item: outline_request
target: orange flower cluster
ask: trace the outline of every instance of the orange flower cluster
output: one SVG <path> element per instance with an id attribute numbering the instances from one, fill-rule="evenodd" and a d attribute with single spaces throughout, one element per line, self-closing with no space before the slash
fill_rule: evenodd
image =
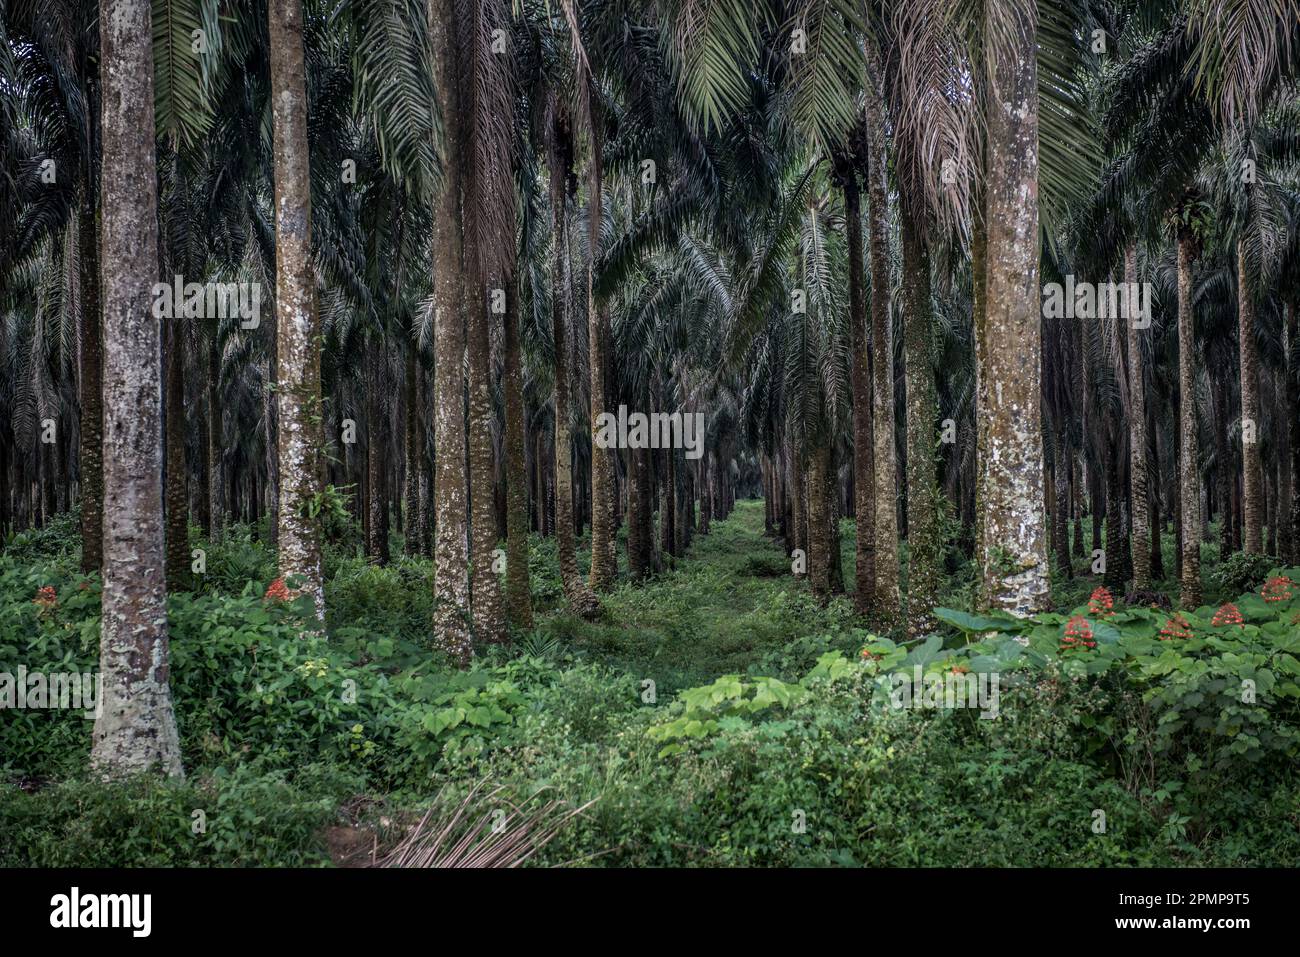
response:
<path id="1" fill-rule="evenodd" d="M 1095 648 L 1096 644 L 1094 640 L 1091 627 L 1086 618 L 1077 615 L 1071 617 L 1068 622 L 1061 643 L 1061 650 L 1073 648 Z"/>
<path id="2" fill-rule="evenodd" d="M 276 601 L 288 601 L 291 597 L 283 578 L 276 578 L 268 588 L 264 598 Z"/>
<path id="3" fill-rule="evenodd" d="M 1194 637 L 1190 624 L 1180 612 L 1168 619 L 1160 631 L 1159 636 L 1160 640 L 1181 639 L 1189 639 Z"/>
<path id="4" fill-rule="evenodd" d="M 1244 620 L 1239 610 L 1235 604 L 1231 603 L 1226 603 L 1218 609 L 1212 619 L 1211 624 L 1215 626 L 1230 625 L 1242 625 Z"/>
<path id="5" fill-rule="evenodd" d="M 1107 617 L 1113 614 L 1114 598 L 1105 586 L 1099 586 L 1092 594 L 1089 601 L 1089 613 L 1096 616 Z"/>
<path id="6" fill-rule="evenodd" d="M 54 587 L 49 585 L 39 588 L 33 602 L 43 608 L 52 608 L 57 602 L 57 595 Z"/>
<path id="7" fill-rule="evenodd" d="M 1291 586 L 1295 584 L 1288 576 L 1275 576 L 1267 580 L 1260 593 L 1261 597 L 1267 602 L 1289 601 L 1293 596 Z"/>

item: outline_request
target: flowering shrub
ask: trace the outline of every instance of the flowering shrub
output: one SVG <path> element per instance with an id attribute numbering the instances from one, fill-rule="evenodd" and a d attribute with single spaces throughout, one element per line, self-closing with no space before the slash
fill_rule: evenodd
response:
<path id="1" fill-rule="evenodd" d="M 1087 619 L 1080 615 L 1075 615 L 1070 618 L 1066 626 L 1061 643 L 1061 650 L 1066 650 L 1072 648 L 1087 648 L 1091 649 L 1096 647 L 1092 629 Z"/>
<path id="2" fill-rule="evenodd" d="M 1114 614 L 1113 607 L 1114 603 L 1113 596 L 1105 586 L 1100 586 L 1093 591 L 1089 601 L 1089 613 L 1096 616 L 1108 617 Z"/>
<path id="3" fill-rule="evenodd" d="M 1190 624 L 1182 613 L 1177 613 L 1167 620 L 1161 629 L 1159 635 L 1160 640 L 1181 639 L 1189 639 L 1195 637 Z"/>
<path id="4" fill-rule="evenodd" d="M 1293 593 L 1290 588 L 1295 583 L 1288 577 L 1284 575 L 1270 577 L 1261 590 L 1260 595 L 1265 601 L 1270 603 L 1288 601 L 1292 599 Z"/>
<path id="5" fill-rule="evenodd" d="M 1215 613 L 1211 621 L 1211 626 L 1240 626 L 1245 622 L 1237 605 L 1230 602 L 1221 606 Z"/>

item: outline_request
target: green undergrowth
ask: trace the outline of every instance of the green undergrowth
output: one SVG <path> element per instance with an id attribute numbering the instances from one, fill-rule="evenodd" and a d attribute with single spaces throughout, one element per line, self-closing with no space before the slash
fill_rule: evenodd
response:
<path id="1" fill-rule="evenodd" d="M 187 776 L 184 782 L 100 783 L 86 769 L 92 721 L 72 711 L 0 711 L 0 865 L 327 865 L 330 830 L 367 828 L 490 778 L 518 797 L 538 791 L 591 808 L 564 827 L 537 863 L 607 865 L 1295 865 L 1300 863 L 1300 789 L 1296 777 L 1300 632 L 1300 569 L 1207 560 L 1207 605 L 1180 615 L 1095 591 L 1101 580 L 1085 574 L 1057 585 L 1055 611 L 1024 621 L 966 613 L 969 569 L 953 556 L 936 634 L 921 641 L 864 626 L 842 595 L 821 606 L 792 574 L 781 543 L 762 534 L 762 503 L 745 502 L 649 582 L 618 584 L 593 622 L 565 613 L 552 541 L 535 541 L 531 562 L 537 625 L 457 672 L 433 651 L 431 568 L 423 558 L 398 558 L 382 569 L 339 546 L 326 555 L 328 626 L 323 634 L 303 631 L 301 608 L 265 597 L 274 569 L 260 537 L 238 526 L 206 546 L 209 573 L 199 590 L 170 597 L 173 693 Z M 73 521 L 10 541 L 0 559 L 0 671 L 94 671 L 98 640 L 98 579 L 78 573 Z M 897 707 L 897 694 L 920 683 L 997 679 L 996 720 L 975 708 Z M 852 582 L 853 525 L 842 533 L 845 579 Z M 1219 608 L 1229 593 L 1239 619 Z"/>

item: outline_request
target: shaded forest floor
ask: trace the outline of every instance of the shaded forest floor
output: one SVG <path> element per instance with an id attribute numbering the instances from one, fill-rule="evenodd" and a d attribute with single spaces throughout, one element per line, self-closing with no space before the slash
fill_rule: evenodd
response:
<path id="1" fill-rule="evenodd" d="M 1175 647 L 1157 638 L 1164 612 L 1136 608 L 1090 619 L 1101 646 L 1084 654 L 1057 648 L 1067 615 L 1044 615 L 1024 626 L 1025 655 L 1007 623 L 983 622 L 996 636 L 980 641 L 959 617 L 924 644 L 872 633 L 855 620 L 846 597 L 821 607 L 792 575 L 780 542 L 764 536 L 762 502 L 744 502 L 651 582 L 618 584 L 593 623 L 564 612 L 553 542 L 534 540 L 531 569 L 538 624 L 507 649 L 490 649 L 466 672 L 444 667 L 430 650 L 430 563 L 402 556 L 381 569 L 342 547 L 326 551 L 328 635 L 304 634 L 295 608 L 263 598 L 274 569 L 270 552 L 243 527 L 210 544 L 202 591 L 170 597 L 174 696 L 187 773 L 184 783 L 147 780 L 106 787 L 86 774 L 91 722 L 73 712 L 0 712 L 0 865 L 359 865 L 400 840 L 431 802 L 444 818 L 468 799 L 472 824 L 517 801 L 537 810 L 522 826 L 539 829 L 561 812 L 546 801 L 588 809 L 563 824 L 535 861 L 550 864 L 1195 865 L 1300 863 L 1300 785 L 1294 772 L 1298 718 L 1290 669 L 1300 651 L 1300 596 L 1276 606 L 1242 595 L 1247 623 L 1232 631 L 1211 622 L 1212 606 L 1187 613 L 1196 636 Z M 0 672 L 93 670 L 98 637 L 98 583 L 78 574 L 75 526 L 70 521 L 10 541 L 0 560 Z M 969 709 L 900 710 L 882 705 L 885 671 L 919 664 L 936 675 L 978 670 L 990 660 L 1007 672 L 997 721 Z M 1216 564 L 1217 547 L 1207 545 L 1205 575 L 1212 602 L 1258 587 L 1265 570 Z M 966 608 L 970 568 L 951 554 L 945 605 Z M 1057 589 L 1058 609 L 1085 604 L 1098 579 L 1083 575 Z M 1231 668 L 1247 668 L 1267 700 L 1240 707 Z M 845 522 L 841 541 L 846 581 L 853 575 L 853 525 Z M 53 604 L 33 601 L 45 586 L 55 589 Z M 490 797 L 474 787 L 485 780 L 503 789 Z"/>

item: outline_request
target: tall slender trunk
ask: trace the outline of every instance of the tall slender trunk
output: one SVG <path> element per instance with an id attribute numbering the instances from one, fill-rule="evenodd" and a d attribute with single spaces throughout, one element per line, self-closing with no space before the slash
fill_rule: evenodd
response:
<path id="1" fill-rule="evenodd" d="M 1258 352 L 1255 340 L 1255 325 L 1254 282 L 1247 264 L 1244 238 L 1237 239 L 1238 298 L 1238 326 L 1242 420 L 1243 500 L 1243 546 L 1247 553 L 1259 554 L 1263 551 L 1262 532 L 1263 510 L 1263 475 L 1260 442 L 1262 430 L 1260 415 Z"/>
<path id="2" fill-rule="evenodd" d="M 854 607 L 864 617 L 875 607 L 877 596 L 875 557 L 877 544 L 876 531 L 875 475 L 872 396 L 872 385 L 864 300 L 863 247 L 860 195 L 855 171 L 850 164 L 845 171 L 843 184 L 849 261 L 849 317 L 851 328 L 854 459 L 855 574 Z"/>
<path id="3" fill-rule="evenodd" d="M 1150 578 L 1153 583 L 1165 579 L 1165 573 L 1161 540 L 1164 524 L 1164 506 L 1159 429 L 1149 406 L 1148 411 L 1148 435 L 1151 441 L 1148 447 L 1149 479 L 1148 483 L 1150 526 L 1150 557 L 1149 562 Z"/>
<path id="4" fill-rule="evenodd" d="M 157 184 L 154 133 L 152 33 L 150 6 L 137 0 L 102 0 L 99 14 L 102 73 L 102 244 L 100 261 L 103 266 L 104 428 L 108 439 L 103 467 L 105 513 L 99 695 L 101 708 L 94 725 L 91 764 L 101 775 L 116 776 L 158 768 L 167 775 L 182 776 L 181 756 L 169 685 L 169 648 L 164 575 L 164 530 L 162 509 L 161 326 L 151 313 L 151 289 L 158 276 Z"/>
<path id="5" fill-rule="evenodd" d="M 1070 487 L 1071 483 L 1068 427 L 1063 416 L 1058 424 L 1054 464 L 1055 511 L 1052 540 L 1056 561 L 1062 575 L 1067 579 L 1074 578 L 1070 552 L 1069 527 Z"/>
<path id="6" fill-rule="evenodd" d="M 707 453 L 698 462 L 700 511 L 700 535 L 709 535 L 712 517 L 711 472 L 710 467 L 712 456 Z"/>
<path id="7" fill-rule="evenodd" d="M 1149 590 L 1152 584 L 1150 542 L 1151 536 L 1148 495 L 1146 417 L 1146 393 L 1142 355 L 1142 336 L 1136 324 L 1140 318 L 1136 313 L 1136 304 L 1131 302 L 1124 318 L 1128 348 L 1127 381 L 1129 397 L 1130 453 L 1130 478 L 1133 584 L 1134 590 Z M 1125 251 L 1125 283 L 1128 290 L 1138 289 L 1137 248 L 1131 244 Z"/>
<path id="8" fill-rule="evenodd" d="M 187 477 L 185 459 L 184 360 L 182 319 L 164 320 L 165 394 L 164 407 L 165 441 L 166 584 L 169 591 L 179 591 L 187 588 L 189 577 Z"/>
<path id="9" fill-rule="evenodd" d="M 368 513 L 366 557 L 382 566 L 390 562 L 387 481 L 385 466 L 388 457 L 385 453 L 384 440 L 388 430 L 380 393 L 387 383 L 388 376 L 383 359 L 383 342 L 381 334 L 376 333 L 374 339 L 365 346 L 367 445 L 366 450 L 366 476 Z"/>
<path id="10" fill-rule="evenodd" d="M 1292 564 L 1300 564 L 1300 302 L 1293 300 L 1284 304 L 1284 343 L 1286 352 L 1285 395 L 1285 405 L 1289 432 L 1290 460 L 1290 479 L 1289 516 L 1283 518 L 1290 521 L 1291 533 L 1290 538 L 1292 549 L 1289 559 Z"/>
<path id="11" fill-rule="evenodd" d="M 1210 384 L 1216 459 L 1215 468 L 1215 504 L 1220 520 L 1220 559 L 1226 561 L 1234 548 L 1232 486 L 1235 481 L 1234 460 L 1231 449 L 1228 383 L 1226 374 L 1212 375 Z"/>
<path id="12" fill-rule="evenodd" d="M 417 433 L 419 480 L 418 520 L 420 528 L 421 549 L 420 555 L 432 559 L 435 545 L 434 510 L 432 499 L 434 480 L 434 456 L 430 454 L 434 449 L 423 422 L 417 422 Z M 423 410 L 430 408 L 432 401 L 427 375 L 422 363 L 416 362 L 416 391 L 419 408 Z"/>
<path id="13" fill-rule="evenodd" d="M 886 120 L 878 52 L 873 40 L 867 39 L 867 86 L 865 102 L 866 146 L 867 225 L 871 296 L 870 309 L 872 360 L 872 425 L 873 431 L 875 567 L 875 614 L 886 626 L 899 618 L 900 606 L 897 505 L 899 479 L 895 440 L 895 412 L 893 335 L 889 298 L 890 286 Z"/>
<path id="14" fill-rule="evenodd" d="M 589 578 L 590 587 L 597 592 L 609 591 L 617 576 L 614 513 L 614 449 L 601 448 L 597 441 L 599 415 L 611 407 L 606 394 L 605 377 L 608 360 L 607 347 L 610 337 L 607 306 L 597 303 L 594 286 L 594 272 L 600 244 L 600 233 L 603 214 L 603 192 L 600 136 L 593 135 L 589 177 L 588 232 L 588 252 L 586 272 L 591 446 L 590 480 L 592 504 L 591 560 Z"/>
<path id="15" fill-rule="evenodd" d="M 502 580 L 495 557 L 498 542 L 494 494 L 496 471 L 492 436 L 494 415 L 491 394 L 491 313 L 488 307 L 485 279 L 472 265 L 468 271 L 472 278 L 467 291 L 468 319 L 469 451 L 471 598 L 471 610 L 475 636 L 478 641 L 489 644 L 505 642 L 507 635 Z"/>
<path id="16" fill-rule="evenodd" d="M 505 409 L 505 443 L 507 511 L 506 584 L 506 607 L 509 623 L 520 629 L 532 628 L 533 621 L 529 573 L 529 532 L 528 481 L 524 427 L 525 406 L 517 297 L 518 283 L 511 266 L 511 287 L 508 291 L 503 324 L 504 365 L 502 387 Z"/>
<path id="17" fill-rule="evenodd" d="M 87 574 L 101 569 L 103 549 L 103 399 L 99 243 L 93 187 L 93 160 L 87 157 L 79 214 L 80 285 L 82 300 L 80 331 L 80 372 L 79 459 L 82 545 L 81 570 Z M 4 523 L 0 520 L 0 535 Z"/>
<path id="18" fill-rule="evenodd" d="M 814 595 L 824 602 L 829 597 L 831 560 L 830 551 L 830 517 L 828 513 L 828 500 L 825 493 L 831 458 L 829 441 L 825 438 L 812 451 L 809 458 L 808 482 L 809 535 L 808 558 L 809 582 Z"/>
<path id="19" fill-rule="evenodd" d="M 1180 603 L 1186 608 L 1195 608 L 1201 601 L 1200 560 L 1201 522 L 1199 484 L 1197 420 L 1195 385 L 1195 348 L 1192 292 L 1193 239 L 1185 229 L 1178 235 L 1177 246 L 1179 376 L 1180 391 L 1179 414 L 1180 457 L 1179 462 L 1179 476 L 1181 519 Z"/>
<path id="20" fill-rule="evenodd" d="M 938 597 L 940 550 L 939 507 L 935 455 L 938 413 L 933 354 L 929 252 L 906 200 L 901 210 L 905 309 L 904 355 L 906 382 L 906 414 L 907 532 L 909 551 L 907 616 L 909 634 L 914 636 L 928 631 L 934 621 L 932 613 Z M 1037 499 L 1041 502 L 1041 487 Z"/>
<path id="21" fill-rule="evenodd" d="M 981 563 L 983 605 L 1025 615 L 1043 610 L 1049 602 L 1049 579 L 1043 506 L 1043 454 L 1040 424 L 1041 352 L 1038 192 L 1038 122 L 1036 54 L 1036 10 L 1032 1 L 1014 2 L 1014 21 L 1007 26 L 1006 43 L 990 70 L 986 196 L 985 342 L 980 357 L 981 426 L 986 430 L 982 511 L 986 524 Z"/>
<path id="22" fill-rule="evenodd" d="M 403 491 L 404 509 L 403 529 L 405 537 L 404 551 L 407 556 L 416 556 L 422 553 L 422 524 L 420 520 L 420 476 L 422 468 L 422 429 L 419 417 L 420 410 L 418 387 L 418 359 L 414 337 L 410 336 L 405 344 L 405 372 L 403 386 L 405 394 L 404 449 L 405 482 Z"/>
<path id="23" fill-rule="evenodd" d="M 276 268 L 278 459 L 281 478 L 279 513 L 279 573 L 286 578 L 297 579 L 297 588 L 311 596 L 319 619 L 325 618 L 319 521 L 309 516 L 309 505 L 320 492 L 319 451 L 322 447 L 320 353 L 311 231 L 310 189 L 302 0 L 268 0 L 268 11 L 274 166 L 274 194 L 276 245 Z"/>
<path id="24" fill-rule="evenodd" d="M 803 570 L 795 572 L 796 577 L 807 576 L 807 565 L 806 561 L 808 548 L 807 532 L 808 528 L 806 507 L 804 495 L 805 485 L 803 474 L 802 456 L 796 448 L 791 447 L 788 452 L 788 459 L 790 494 L 790 535 L 787 545 L 792 555 L 797 551 L 801 551 L 804 557 Z"/>
<path id="25" fill-rule="evenodd" d="M 643 578 L 655 569 L 655 549 L 653 512 L 652 473 L 653 467 L 650 449 L 641 448 L 633 451 L 634 474 L 632 492 L 632 521 L 640 526 L 637 537 L 638 549 L 638 572 L 633 576 Z"/>
<path id="26" fill-rule="evenodd" d="M 434 391 L 436 459 L 434 495 L 435 519 L 435 641 L 442 650 L 464 666 L 471 658 L 467 445 L 463 367 L 466 350 L 466 278 L 464 274 L 461 199 L 464 134 L 456 65 L 456 9 L 453 0 L 434 0 L 431 23 L 431 45 L 435 60 L 434 79 L 443 126 L 443 187 L 437 201 L 434 231 L 435 372 Z"/>
<path id="27" fill-rule="evenodd" d="M 670 557 L 674 555 L 676 535 L 675 530 L 675 487 L 672 449 L 662 452 L 663 472 L 659 492 L 659 532 L 660 548 L 663 555 Z"/>
<path id="28" fill-rule="evenodd" d="M 564 592 L 573 610 L 583 617 L 593 617 L 599 610 L 598 601 L 579 571 L 576 556 L 573 480 L 573 460 L 569 371 L 568 330 L 572 316 L 572 301 L 570 277 L 570 243 L 566 204 L 571 165 L 570 129 L 567 116 L 557 111 L 552 132 L 553 140 L 548 152 L 551 181 L 552 249 L 552 328 L 554 351 L 555 508 L 557 549 Z"/>
<path id="29" fill-rule="evenodd" d="M 224 524 L 223 485 L 222 419 L 223 415 L 220 391 L 220 355 L 217 331 L 214 327 L 206 348 L 206 388 L 207 422 L 206 434 L 210 525 L 208 530 L 209 538 L 216 540 Z"/>

